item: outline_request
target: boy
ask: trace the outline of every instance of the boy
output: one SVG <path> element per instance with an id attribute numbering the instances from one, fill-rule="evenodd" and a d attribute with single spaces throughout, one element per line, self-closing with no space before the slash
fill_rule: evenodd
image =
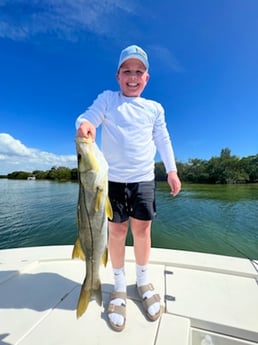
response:
<path id="1" fill-rule="evenodd" d="M 103 91 L 94 102 L 76 121 L 77 135 L 81 137 L 96 136 L 96 127 L 102 124 L 102 150 L 109 166 L 109 196 L 113 210 L 113 219 L 109 221 L 109 250 L 114 276 L 114 289 L 108 309 L 108 318 L 111 328 L 119 332 L 124 329 L 126 318 L 126 283 L 124 267 L 125 249 L 125 244 L 128 228 L 130 224 L 134 242 L 134 249 L 136 264 L 136 275 L 137 289 L 141 299 L 148 318 L 154 322 L 160 315 L 160 298 L 148 280 L 148 266 L 151 244 L 151 223 L 155 215 L 155 189 L 154 174 L 155 154 L 157 148 L 166 168 L 168 183 L 174 196 L 178 194 L 181 188 L 181 183 L 178 177 L 172 145 L 166 126 L 163 107 L 155 101 L 144 99 L 141 95 L 149 79 L 148 70 L 149 66 L 147 54 L 142 48 L 132 45 L 121 51 L 116 77 L 121 91 Z"/>

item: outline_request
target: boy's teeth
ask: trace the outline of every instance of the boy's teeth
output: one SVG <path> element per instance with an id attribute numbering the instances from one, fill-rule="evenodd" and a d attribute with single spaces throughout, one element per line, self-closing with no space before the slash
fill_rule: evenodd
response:
<path id="1" fill-rule="evenodd" d="M 135 83 L 128 83 L 129 86 L 137 86 L 137 84 Z"/>

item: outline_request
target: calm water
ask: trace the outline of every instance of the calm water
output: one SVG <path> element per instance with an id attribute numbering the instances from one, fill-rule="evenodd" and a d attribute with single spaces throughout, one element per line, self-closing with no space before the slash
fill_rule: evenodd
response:
<path id="1" fill-rule="evenodd" d="M 182 192 L 175 198 L 170 196 L 166 183 L 159 183 L 157 187 L 157 209 L 158 215 L 153 223 L 152 240 L 153 247 L 159 247 L 197 251 L 244 257 L 258 259 L 258 185 L 236 185 L 230 186 L 190 185 L 184 184 Z M 49 245 L 73 244 L 76 237 L 76 208 L 78 192 L 78 183 L 58 183 L 47 181 L 19 181 L 0 179 L 0 249 L 6 248 Z M 128 246 L 133 243 L 130 234 L 127 241 Z"/>

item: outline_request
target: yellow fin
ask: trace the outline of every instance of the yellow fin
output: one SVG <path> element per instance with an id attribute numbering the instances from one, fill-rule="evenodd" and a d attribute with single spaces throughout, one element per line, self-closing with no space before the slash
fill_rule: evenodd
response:
<path id="1" fill-rule="evenodd" d="M 107 247 L 106 247 L 103 253 L 102 258 L 102 264 L 106 267 L 108 260 L 108 251 Z"/>
<path id="2" fill-rule="evenodd" d="M 91 294 L 92 293 L 88 290 L 84 290 L 84 284 L 81 289 L 81 290 L 77 306 L 77 318 L 81 317 L 86 310 L 88 306 L 90 300 Z"/>
<path id="3" fill-rule="evenodd" d="M 113 219 L 113 212 L 112 207 L 110 201 L 110 200 L 107 196 L 106 203 L 106 213 L 107 217 L 111 220 Z"/>
<path id="4" fill-rule="evenodd" d="M 98 186 L 97 191 L 97 193 L 95 205 L 95 208 L 94 208 L 96 212 L 98 211 L 100 207 L 103 194 L 103 189 L 100 189 Z"/>
<path id="5" fill-rule="evenodd" d="M 72 254 L 72 259 L 76 258 L 80 258 L 81 260 L 85 260 L 85 256 L 83 251 L 81 245 L 79 237 L 78 236 L 75 242 Z"/>
<path id="6" fill-rule="evenodd" d="M 97 282 L 97 288 L 95 289 L 86 290 L 85 288 L 86 282 L 84 281 L 83 285 L 82 285 L 80 294 L 77 305 L 77 318 L 81 317 L 87 309 L 89 303 L 91 298 L 93 297 L 95 298 L 97 303 L 100 305 L 102 304 L 102 298 L 101 283 L 99 279 Z"/>
<path id="7" fill-rule="evenodd" d="M 91 296 L 94 297 L 99 306 L 103 305 L 102 304 L 102 296 L 101 283 L 99 279 L 98 284 L 98 288 L 93 290 Z"/>

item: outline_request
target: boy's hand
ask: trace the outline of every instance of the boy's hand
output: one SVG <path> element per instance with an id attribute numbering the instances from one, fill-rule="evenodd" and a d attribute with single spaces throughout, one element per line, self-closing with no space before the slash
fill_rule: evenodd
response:
<path id="1" fill-rule="evenodd" d="M 96 133 L 96 129 L 90 122 L 86 121 L 83 121 L 77 131 L 77 135 L 78 137 L 82 137 L 89 138 L 91 136 L 93 141 L 95 141 Z"/>
<path id="2" fill-rule="evenodd" d="M 171 189 L 171 193 L 174 197 L 175 196 L 180 192 L 181 188 L 181 182 L 178 176 L 176 171 L 169 171 L 168 174 L 167 181 Z"/>

